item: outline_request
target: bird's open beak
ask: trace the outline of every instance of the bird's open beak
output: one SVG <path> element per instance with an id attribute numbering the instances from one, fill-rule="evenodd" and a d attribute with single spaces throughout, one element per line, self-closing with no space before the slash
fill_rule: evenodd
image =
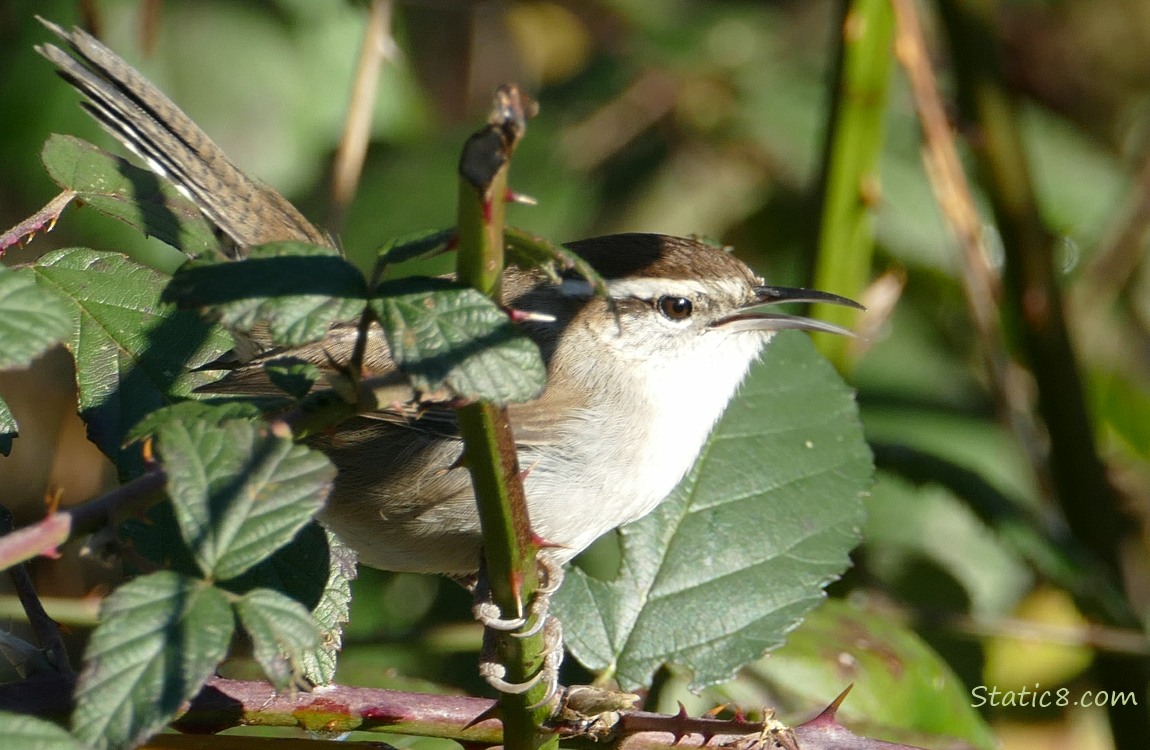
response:
<path id="1" fill-rule="evenodd" d="M 754 312 L 754 308 L 789 302 L 807 302 L 839 305 L 864 310 L 862 305 L 848 298 L 821 291 L 799 288 L 771 286 L 759 286 L 755 288 L 756 300 L 739 312 L 721 319 L 712 324 L 710 328 L 731 331 L 775 331 L 789 329 L 816 331 L 849 336 L 855 335 L 852 331 L 839 326 L 810 318 L 779 313 Z"/>

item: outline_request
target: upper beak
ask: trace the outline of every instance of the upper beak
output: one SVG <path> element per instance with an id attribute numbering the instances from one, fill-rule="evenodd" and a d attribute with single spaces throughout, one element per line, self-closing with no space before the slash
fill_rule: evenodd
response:
<path id="1" fill-rule="evenodd" d="M 800 288 L 769 286 L 759 286 L 754 288 L 756 299 L 743 309 L 748 311 L 730 315 L 711 324 L 711 328 L 720 328 L 731 331 L 773 331 L 791 329 L 823 332 L 854 337 L 854 333 L 848 329 L 815 319 L 781 313 L 751 312 L 757 307 L 788 302 L 809 302 L 840 305 L 865 310 L 862 305 L 850 299 L 827 292 Z"/>

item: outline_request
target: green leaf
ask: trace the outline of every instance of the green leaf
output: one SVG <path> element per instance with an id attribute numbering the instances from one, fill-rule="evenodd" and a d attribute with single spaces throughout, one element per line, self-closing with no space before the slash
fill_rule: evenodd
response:
<path id="1" fill-rule="evenodd" d="M 276 591 L 260 588 L 249 592 L 235 602 L 235 610 L 241 624 L 252 640 L 254 657 L 278 692 L 298 683 L 301 676 L 301 665 L 305 652 L 315 649 L 319 642 L 318 627 L 310 612 L 298 602 Z"/>
<path id="2" fill-rule="evenodd" d="M 1048 227 L 1065 238 L 1059 263 L 1072 268 L 1078 261 L 1083 248 L 1097 248 L 1115 227 L 1115 209 L 1132 191 L 1133 174 L 1113 150 L 1086 135 L 1078 124 L 1042 106 L 1020 106 L 1018 117 L 1038 203 Z"/>
<path id="3" fill-rule="evenodd" d="M 48 652 L 43 648 L 27 641 L 8 631 L 0 629 L 0 684 L 22 681 L 41 676 L 60 676 L 60 670 L 48 657 Z"/>
<path id="4" fill-rule="evenodd" d="M 263 413 L 258 406 L 248 401 L 232 400 L 217 402 L 192 400 L 179 402 L 159 409 L 147 415 L 130 430 L 124 442 L 130 443 L 155 435 L 166 422 L 175 422 L 205 421 L 218 425 L 228 420 L 261 418 Z"/>
<path id="5" fill-rule="evenodd" d="M 314 364 L 306 360 L 295 357 L 281 357 L 264 363 L 264 369 L 273 385 L 296 399 L 304 398 L 321 375 L 319 368 Z"/>
<path id="6" fill-rule="evenodd" d="M 0 397 L 0 455 L 6 456 L 10 454 L 14 440 L 18 435 L 18 425 L 15 418 L 6 402 Z"/>
<path id="7" fill-rule="evenodd" d="M 234 629 L 234 619 L 225 593 L 209 584 L 169 572 L 159 572 L 138 578 L 120 587 L 105 600 L 101 608 L 101 623 L 93 632 L 85 654 L 85 664 L 77 686 L 73 719 L 74 733 L 89 747 L 98 749 L 132 747 L 161 729 L 177 715 L 184 703 L 196 695 L 226 654 Z"/>
<path id="8" fill-rule="evenodd" d="M 293 443 L 290 433 L 273 434 L 268 426 L 235 419 L 218 424 L 208 420 L 183 422 L 165 422 L 157 432 L 157 447 L 168 478 L 168 490 L 182 535 L 205 575 L 223 581 L 240 575 L 290 541 L 321 507 L 334 481 L 335 468 L 320 452 Z"/>
<path id="9" fill-rule="evenodd" d="M 37 285 L 35 277 L 26 269 L 11 272 L 0 265 L 0 369 L 26 367 L 37 357 L 62 340 L 71 331 L 71 319 L 62 300 L 48 290 Z"/>
<path id="10" fill-rule="evenodd" d="M 379 296 L 371 300 L 372 307 L 383 327 L 393 358 L 419 391 L 436 391 L 446 386 L 456 395 L 467 399 L 486 400 L 499 404 L 529 400 L 539 395 L 546 384 L 546 371 L 537 345 L 512 324 L 505 312 L 478 291 L 442 279 L 411 278 L 380 284 Z"/>
<path id="11" fill-rule="evenodd" d="M 120 526 L 120 535 L 130 544 L 133 552 L 139 554 L 139 560 L 125 559 L 125 568 L 130 575 L 137 575 L 157 569 L 171 570 L 192 578 L 202 577 L 200 568 L 182 537 L 171 502 L 161 502 L 152 506 L 140 517 L 127 518 Z M 222 588 L 231 589 L 231 582 L 220 584 Z"/>
<path id="12" fill-rule="evenodd" d="M 239 576 L 220 583 L 222 587 L 241 595 L 257 588 L 267 588 L 281 592 L 310 609 L 320 605 L 329 576 L 331 559 L 328 543 L 328 535 L 317 522 L 307 523 L 286 545 L 281 547 L 273 554 Z"/>
<path id="13" fill-rule="evenodd" d="M 327 579 L 321 599 L 312 610 L 312 614 L 320 630 L 321 639 L 317 647 L 303 654 L 301 664 L 304 677 L 310 682 L 318 685 L 329 684 L 334 680 L 338 657 L 342 644 L 343 625 L 349 620 L 351 600 L 351 583 L 357 573 L 355 553 L 330 532 L 326 531 L 330 553 Z"/>
<path id="14" fill-rule="evenodd" d="M 607 297 L 606 283 L 590 264 L 577 254 L 559 245 L 554 244 L 542 237 L 514 227 L 505 227 L 504 234 L 507 255 L 510 262 L 523 269 L 540 268 L 554 281 L 561 281 L 563 273 L 573 271 L 591 284 L 597 295 Z"/>
<path id="15" fill-rule="evenodd" d="M 160 302 L 160 294 L 168 278 L 119 254 L 76 248 L 46 253 L 32 269 L 39 284 L 63 299 L 72 324 L 66 343 L 76 362 L 80 408 L 90 437 L 104 453 L 117 462 L 123 476 L 141 468 L 135 453 L 125 454 L 121 448 L 129 428 L 151 411 L 189 396 L 193 389 L 212 380 L 216 375 L 188 371 L 211 361 L 233 346 L 226 332 L 203 322 L 197 315 Z"/>
<path id="16" fill-rule="evenodd" d="M 297 346 L 324 338 L 333 322 L 353 320 L 361 314 L 366 304 L 366 282 L 361 272 L 332 249 L 298 242 L 278 242 L 252 248 L 248 258 L 234 262 L 191 262 L 176 273 L 164 293 L 164 299 L 186 307 L 206 308 L 218 315 L 224 324 L 233 329 L 248 332 L 265 323 L 272 343 L 284 346 Z"/>
<path id="17" fill-rule="evenodd" d="M 32 716 L 0 711 L 0 728 L 7 746 L 24 750 L 83 750 L 81 743 L 64 729 L 50 722 Z"/>
<path id="18" fill-rule="evenodd" d="M 841 707 L 838 717 L 843 723 L 864 722 L 869 734 L 889 741 L 918 743 L 922 734 L 960 739 L 977 748 L 989 749 L 998 746 L 991 732 L 972 705 L 972 695 L 944 661 L 912 631 L 893 621 L 889 613 L 869 612 L 844 602 L 829 601 L 809 615 L 802 625 L 788 636 L 787 644 L 751 667 L 751 677 L 765 682 L 770 695 L 781 697 L 797 714 L 820 708 L 852 682 L 855 686 Z"/>
<path id="19" fill-rule="evenodd" d="M 848 553 L 858 541 L 863 515 L 861 498 L 870 486 L 873 467 L 850 390 L 804 336 L 779 334 L 766 349 L 763 359 L 717 426 L 694 469 L 651 515 L 621 530 L 623 559 L 617 580 L 607 582 L 572 569 L 553 604 L 565 627 L 567 646 L 582 663 L 597 671 L 613 666 L 624 690 L 646 685 L 659 665 L 672 662 L 694 670 L 693 686 L 702 686 L 727 680 L 737 669 L 782 643 L 785 635 L 824 597 L 822 587 L 848 568 Z"/>
<path id="20" fill-rule="evenodd" d="M 209 253 L 219 249 L 219 242 L 212 227 L 193 202 L 183 196 L 172 186 L 151 172 L 105 152 L 86 142 L 72 136 L 52 135 L 44 144 L 41 159 L 50 177 L 61 187 L 75 191 L 83 203 L 193 256 Z"/>
<path id="21" fill-rule="evenodd" d="M 1091 373 L 1090 381 L 1093 412 L 1100 427 L 1109 427 L 1113 436 L 1119 438 L 1124 446 L 1143 461 L 1150 460 L 1150 393 L 1141 383 L 1117 373 L 1102 373 Z"/>
<path id="22" fill-rule="evenodd" d="M 239 576 L 217 583 L 220 587 L 239 595 L 260 587 L 277 590 L 311 608 L 319 607 L 325 595 L 332 564 L 326 533 L 316 522 L 304 526 L 289 543 Z M 141 557 L 167 569 L 171 569 L 198 578 L 202 573 L 193 553 L 184 542 L 180 526 L 176 519 L 172 503 L 162 503 L 149 508 L 144 518 L 127 520 L 122 526 L 122 533 Z"/>
<path id="23" fill-rule="evenodd" d="M 922 590 L 932 589 L 936 597 L 944 589 L 938 585 L 938 572 L 944 573 L 955 581 L 965 604 L 974 615 L 994 616 L 1011 609 L 1033 583 L 1033 575 L 1027 565 L 1010 546 L 1011 535 L 989 528 L 976 516 L 971 507 L 977 499 L 957 497 L 941 485 L 942 473 L 936 467 L 932 483 L 917 488 L 900 477 L 880 469 L 870 496 L 866 502 L 868 512 L 864 535 L 869 573 L 893 589 L 915 586 Z M 946 528 L 947 544 L 939 545 L 936 532 Z M 890 452 L 884 445 L 875 448 L 880 455 Z M 1046 556 L 1058 560 L 1052 549 Z M 1062 578 L 1070 577 L 1060 570 Z"/>
<path id="24" fill-rule="evenodd" d="M 443 230 L 427 230 L 404 235 L 393 239 L 384 244 L 378 251 L 379 264 L 394 264 L 410 260 L 444 247 L 455 234 L 455 228 Z"/>
<path id="25" fill-rule="evenodd" d="M 307 525 L 285 546 L 240 576 L 222 584 L 227 590 L 242 594 L 260 587 L 280 592 L 310 609 L 320 632 L 320 642 L 302 655 L 300 663 L 303 677 L 313 684 L 328 684 L 334 679 L 337 657 L 342 641 L 343 624 L 347 622 L 351 598 L 350 583 L 356 576 L 355 554 L 332 534 L 314 522 Z"/>

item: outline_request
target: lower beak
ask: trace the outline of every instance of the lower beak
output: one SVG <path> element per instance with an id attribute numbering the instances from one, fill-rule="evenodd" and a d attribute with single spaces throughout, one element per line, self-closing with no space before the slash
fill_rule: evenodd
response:
<path id="1" fill-rule="evenodd" d="M 712 324 L 710 328 L 731 331 L 774 331 L 792 329 L 823 332 L 854 337 L 854 333 L 848 329 L 829 323 L 809 318 L 781 313 L 753 312 L 753 308 L 789 302 L 807 302 L 831 304 L 865 310 L 861 304 L 842 296 L 820 291 L 800 288 L 769 286 L 755 287 L 756 300 L 745 308 L 745 312 L 739 312 L 721 319 Z"/>

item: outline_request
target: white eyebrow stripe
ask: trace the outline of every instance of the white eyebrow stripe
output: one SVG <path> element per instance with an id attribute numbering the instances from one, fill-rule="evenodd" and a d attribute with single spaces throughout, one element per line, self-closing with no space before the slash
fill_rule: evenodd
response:
<path id="1" fill-rule="evenodd" d="M 708 284 L 696 280 L 648 277 L 633 279 L 619 279 L 607 281 L 608 296 L 614 299 L 634 299 L 653 300 L 662 296 L 696 297 L 713 295 L 717 291 L 722 294 L 737 298 L 744 296 L 748 290 L 747 286 L 732 279 L 724 279 Z M 561 295 L 581 298 L 594 296 L 594 289 L 588 281 L 577 279 L 566 279 L 558 285 L 558 290 Z"/>

